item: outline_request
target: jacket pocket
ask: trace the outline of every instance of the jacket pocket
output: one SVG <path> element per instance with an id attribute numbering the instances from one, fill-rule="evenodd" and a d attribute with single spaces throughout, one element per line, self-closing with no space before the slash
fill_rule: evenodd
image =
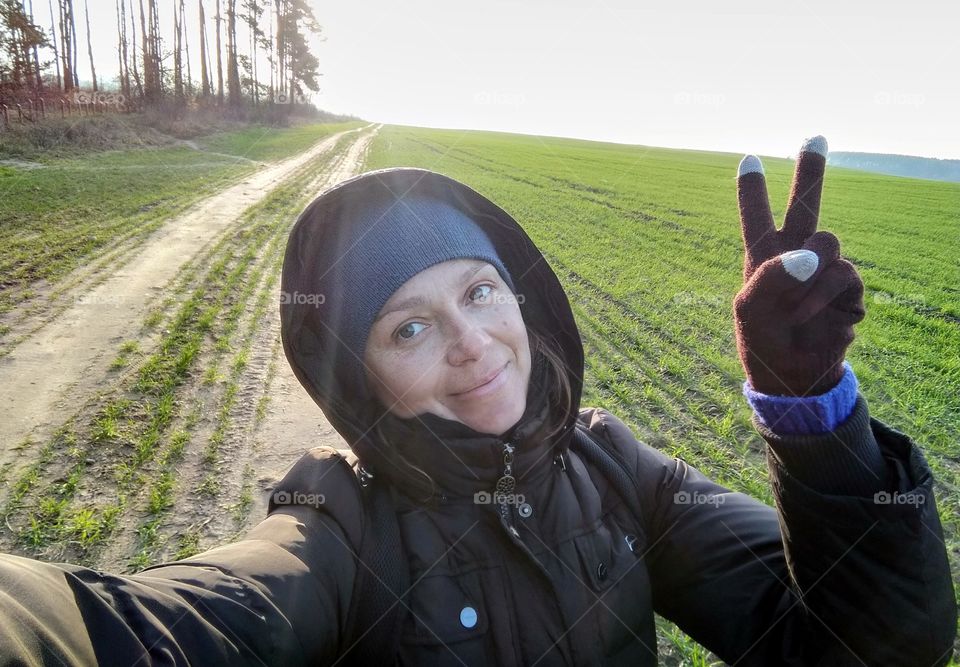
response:
<path id="1" fill-rule="evenodd" d="M 493 655 L 489 630 L 489 607 L 483 590 L 481 572 L 475 569 L 466 572 L 434 574 L 424 577 L 411 589 L 401 637 L 400 664 L 431 665 L 488 665 Z"/>
<path id="2" fill-rule="evenodd" d="M 608 660 L 623 651 L 625 655 L 639 656 L 645 660 L 656 655 L 655 640 L 652 636 L 653 618 L 648 575 L 642 556 L 643 538 L 633 532 L 625 533 L 617 523 L 600 523 L 595 531 L 575 539 L 576 550 L 579 556 L 583 582 L 592 592 L 585 601 L 588 606 L 593 605 L 591 613 L 599 640 Z"/>
<path id="3" fill-rule="evenodd" d="M 604 524 L 600 524 L 595 531 L 575 538 L 576 550 L 579 556 L 585 583 L 596 593 L 602 593 L 618 582 L 631 567 L 636 564 L 637 556 L 631 550 L 625 537 L 619 530 L 613 531 Z"/>

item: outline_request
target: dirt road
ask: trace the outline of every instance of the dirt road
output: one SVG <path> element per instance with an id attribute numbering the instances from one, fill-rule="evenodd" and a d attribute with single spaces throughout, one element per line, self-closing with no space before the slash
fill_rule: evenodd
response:
<path id="1" fill-rule="evenodd" d="M 0 361 L 0 441 L 7 451 L 27 437 L 40 440 L 48 436 L 64 410 L 75 403 L 78 396 L 95 390 L 116 352 L 116 345 L 136 330 L 157 293 L 162 292 L 190 258 L 219 237 L 239 216 L 297 168 L 330 151 L 339 138 L 339 134 L 325 139 L 303 153 L 258 172 L 241 182 L 199 203 L 184 215 L 171 221 L 158 231 L 130 261 L 93 289 L 73 295 L 74 306 L 34 333 Z M 356 168 L 357 164 L 348 164 L 337 177 Z"/>
<path id="2" fill-rule="evenodd" d="M 298 195 L 309 197 L 360 171 L 368 145 L 379 128 L 370 126 L 328 137 L 297 156 L 269 166 L 224 191 L 201 202 L 154 233 L 126 264 L 115 269 L 93 288 L 79 288 L 64 312 L 46 322 L 24 317 L 23 326 L 37 327 L 0 361 L 0 465 L 9 481 L 30 465 L 39 444 L 50 440 L 78 406 L 93 400 L 108 382 L 119 343 L 137 336 L 151 308 L 173 285 L 186 266 L 231 232 L 238 220 L 275 188 L 294 177 L 302 178 L 314 164 L 327 164 Z M 251 324 L 255 338 L 238 381 L 237 401 L 218 451 L 220 459 L 218 508 L 235 506 L 237 497 L 246 494 L 252 500 L 240 520 L 225 511 L 211 512 L 210 504 L 192 503 L 191 491 L 201 474 L 201 454 L 189 450 L 176 475 L 177 511 L 163 521 L 161 544 L 170 544 L 156 555 L 168 560 L 176 538 L 189 529 L 200 538 L 200 549 L 222 542 L 263 518 L 270 486 L 308 448 L 322 443 L 342 447 L 344 443 L 291 373 L 279 343 L 279 317 L 275 297 L 262 320 Z M 98 566 L 119 571 L 125 569 L 138 542 L 137 528 L 145 518 L 132 512 L 121 516 L 111 536 L 92 558 Z M 105 469 L 89 476 L 88 499 L 107 478 Z M 212 416 L 204 413 L 196 439 L 201 440 L 211 433 Z M 207 389 L 199 376 L 186 391 L 202 398 Z M 0 547 L 17 551 L 18 537 L 1 535 Z M 141 352 L 148 353 L 158 340 L 141 339 Z M 87 461 L 95 469 L 96 457 Z"/>

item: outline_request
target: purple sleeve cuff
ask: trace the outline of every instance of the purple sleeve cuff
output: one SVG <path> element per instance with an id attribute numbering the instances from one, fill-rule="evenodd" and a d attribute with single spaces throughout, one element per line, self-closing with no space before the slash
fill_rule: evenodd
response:
<path id="1" fill-rule="evenodd" d="M 806 397 L 795 397 L 765 394 L 754 391 L 747 380 L 743 385 L 743 393 L 760 423 L 776 433 L 785 434 L 817 434 L 833 431 L 851 415 L 857 400 L 858 382 L 849 363 L 844 359 L 843 364 L 845 372 L 837 385 L 825 393 Z"/>

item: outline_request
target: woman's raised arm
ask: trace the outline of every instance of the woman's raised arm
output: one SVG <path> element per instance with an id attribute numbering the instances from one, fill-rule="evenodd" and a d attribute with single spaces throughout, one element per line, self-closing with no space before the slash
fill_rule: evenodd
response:
<path id="1" fill-rule="evenodd" d="M 602 414 L 611 438 L 636 474 L 646 515 L 644 559 L 650 572 L 654 609 L 730 664 L 742 666 L 799 665 L 926 667 L 948 664 L 954 639 L 957 614 L 950 571 L 932 487 L 932 474 L 919 448 L 908 437 L 869 417 L 866 402 L 861 395 L 851 418 L 830 434 L 781 436 L 754 421 L 768 445 L 768 465 L 777 509 L 715 483 L 690 465 L 636 441 L 628 427 L 609 413 Z M 788 447 L 860 449 L 865 441 L 879 449 L 889 473 L 887 488 L 865 495 L 825 492 L 813 484 L 808 465 L 797 475 L 775 455 Z"/>

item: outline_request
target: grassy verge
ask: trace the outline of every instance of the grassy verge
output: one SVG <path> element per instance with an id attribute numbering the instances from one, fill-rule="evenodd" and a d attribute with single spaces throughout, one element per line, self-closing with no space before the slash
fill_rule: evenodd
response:
<path id="1" fill-rule="evenodd" d="M 61 281 L 72 272 L 119 245 L 132 248 L 169 219 L 197 201 L 227 186 L 258 167 L 252 160 L 275 160 L 296 154 L 323 137 L 360 124 L 356 122 L 283 128 L 252 127 L 198 138 L 194 143 L 203 149 L 207 141 L 218 150 L 198 150 L 182 145 L 157 148 L 93 152 L 80 157 L 55 157 L 46 159 L 41 168 L 27 170 L 0 166 L 0 244 L 5 249 L 0 261 L 0 315 L 35 295 L 38 289 Z"/>
<path id="2" fill-rule="evenodd" d="M 314 124 L 283 128 L 277 128 L 265 126 L 253 126 L 241 130 L 217 133 L 194 140 L 204 150 L 238 156 L 254 160 L 271 161 L 282 159 L 302 150 L 322 136 L 366 125 L 358 122 L 319 125 Z"/>

